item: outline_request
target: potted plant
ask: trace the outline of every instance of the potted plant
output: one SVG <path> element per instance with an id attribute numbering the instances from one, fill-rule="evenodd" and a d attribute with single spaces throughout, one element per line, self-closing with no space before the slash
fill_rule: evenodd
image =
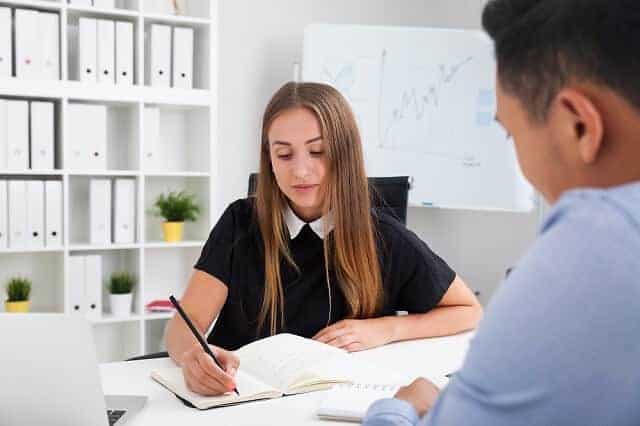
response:
<path id="1" fill-rule="evenodd" d="M 111 313 L 115 316 L 128 316 L 131 314 L 132 302 L 132 290 L 135 284 L 135 277 L 131 274 L 127 272 L 113 272 L 110 277 L 108 289 L 110 294 L 110 301 Z"/>
<path id="2" fill-rule="evenodd" d="M 6 312 L 19 313 L 25 313 L 29 311 L 29 298 L 31 290 L 31 281 L 26 278 L 14 277 L 9 280 L 6 288 L 8 297 L 5 303 L 5 308 Z"/>
<path id="3" fill-rule="evenodd" d="M 162 194 L 155 199 L 154 208 L 155 206 L 154 215 L 166 219 L 162 224 L 164 237 L 165 241 L 170 242 L 182 241 L 184 221 L 195 221 L 200 213 L 200 208 L 196 202 L 195 195 L 182 190 L 183 191 L 172 191 L 167 194 Z"/>

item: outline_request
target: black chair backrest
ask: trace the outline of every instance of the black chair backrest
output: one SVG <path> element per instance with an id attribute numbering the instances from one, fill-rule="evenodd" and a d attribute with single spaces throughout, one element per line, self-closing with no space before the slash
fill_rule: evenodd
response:
<path id="1" fill-rule="evenodd" d="M 410 186 L 409 176 L 398 176 L 396 177 L 368 177 L 372 201 L 372 205 L 377 211 L 386 213 L 393 216 L 402 223 L 406 225 L 408 198 L 408 193 Z M 248 196 L 252 196 L 256 193 L 258 173 L 253 173 L 249 175 L 248 190 Z"/>

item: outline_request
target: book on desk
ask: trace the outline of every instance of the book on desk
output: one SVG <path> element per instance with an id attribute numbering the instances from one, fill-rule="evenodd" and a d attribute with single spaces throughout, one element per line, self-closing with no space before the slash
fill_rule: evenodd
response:
<path id="1" fill-rule="evenodd" d="M 355 363 L 346 351 L 312 340 L 289 334 L 279 334 L 249 344 L 235 351 L 240 360 L 240 367 L 236 375 L 236 384 L 240 396 L 230 392 L 219 396 L 203 396 L 188 390 L 180 367 L 174 367 L 152 370 L 151 377 L 166 388 L 198 409 L 205 409 L 263 399 L 279 398 L 283 396 L 328 389 L 337 384 L 351 383 L 354 379 L 354 371 L 359 371 L 362 377 L 363 365 L 356 367 Z"/>

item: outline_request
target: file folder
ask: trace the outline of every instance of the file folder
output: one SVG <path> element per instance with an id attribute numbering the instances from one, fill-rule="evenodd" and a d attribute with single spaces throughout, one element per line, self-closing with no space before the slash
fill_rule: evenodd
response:
<path id="1" fill-rule="evenodd" d="M 114 201 L 114 243 L 133 243 L 135 240 L 135 181 L 132 179 L 116 179 L 114 187 L 115 191 Z"/>
<path id="2" fill-rule="evenodd" d="M 27 239 L 29 248 L 38 249 L 44 248 L 44 181 L 31 180 L 26 182 L 27 216 Z"/>
<path id="3" fill-rule="evenodd" d="M 11 77 L 12 75 L 12 61 L 13 55 L 12 51 L 13 37 L 11 8 L 0 7 L 0 78 Z"/>
<path id="4" fill-rule="evenodd" d="M 6 116 L 7 136 L 7 170 L 27 170 L 29 167 L 29 106 L 27 101 L 18 101 L 10 100 L 6 102 L 7 112 Z"/>
<path id="5" fill-rule="evenodd" d="M 79 18 L 78 51 L 78 70 L 79 80 L 85 82 L 93 83 L 97 82 L 97 24 L 95 19 L 87 18 Z"/>
<path id="6" fill-rule="evenodd" d="M 8 200 L 7 185 L 7 181 L 3 180 L 0 180 L 0 249 L 6 249 L 8 246 Z"/>
<path id="7" fill-rule="evenodd" d="M 42 42 L 39 38 L 39 32 L 38 28 L 39 21 L 38 12 L 33 10 L 15 9 L 15 64 L 16 76 L 25 79 L 37 79 L 41 78 L 42 72 L 41 46 Z"/>
<path id="8" fill-rule="evenodd" d="M 98 66 L 98 74 L 97 78 L 99 83 L 115 83 L 115 26 L 113 21 L 105 20 L 97 20 L 97 44 Z"/>
<path id="9" fill-rule="evenodd" d="M 149 67 L 150 74 L 149 79 L 150 85 L 154 87 L 170 87 L 171 71 L 171 27 L 164 25 L 152 24 L 150 27 L 150 39 L 149 48 L 150 52 Z"/>
<path id="10" fill-rule="evenodd" d="M 68 297 L 67 304 L 68 307 L 67 312 L 73 315 L 85 315 L 86 311 L 85 304 L 85 261 L 84 256 L 70 256 L 68 259 L 68 286 L 67 293 Z"/>
<path id="11" fill-rule="evenodd" d="M 44 13 L 40 12 L 38 15 L 38 21 L 40 33 L 39 42 L 41 43 L 42 63 L 41 76 L 43 79 L 56 80 L 60 80 L 60 38 L 59 15 L 55 13 Z"/>
<path id="12" fill-rule="evenodd" d="M 133 23 L 118 21 L 116 24 L 116 83 L 124 85 L 132 85 L 134 80 L 134 54 Z"/>
<path id="13" fill-rule="evenodd" d="M 65 145 L 65 168 L 80 170 L 105 170 L 107 166 L 106 151 L 106 107 L 102 105 L 94 105 L 69 103 L 67 109 L 67 139 Z"/>
<path id="14" fill-rule="evenodd" d="M 102 315 L 102 265 L 101 256 L 97 255 L 85 256 L 84 268 L 85 270 L 85 303 L 87 318 L 92 319 L 99 319 Z"/>
<path id="15" fill-rule="evenodd" d="M 9 247 L 13 249 L 27 248 L 27 201 L 25 195 L 26 186 L 25 181 L 15 180 L 10 180 L 8 184 L 9 212 L 8 224 L 9 228 Z"/>
<path id="16" fill-rule="evenodd" d="M 31 141 L 30 148 L 31 168 L 38 170 L 50 170 L 54 168 L 54 137 L 55 133 L 54 126 L 54 104 L 51 102 L 34 102 L 31 102 L 30 126 L 31 132 Z"/>
<path id="17" fill-rule="evenodd" d="M 63 246 L 63 206 L 62 181 L 45 181 L 45 246 L 53 248 Z"/>
<path id="18" fill-rule="evenodd" d="M 90 240 L 91 244 L 111 244 L 111 181 L 107 179 L 90 179 Z"/>
<path id="19" fill-rule="evenodd" d="M 193 88 L 193 65 L 194 33 L 192 28 L 174 28 L 173 41 L 173 87 L 188 89 Z"/>

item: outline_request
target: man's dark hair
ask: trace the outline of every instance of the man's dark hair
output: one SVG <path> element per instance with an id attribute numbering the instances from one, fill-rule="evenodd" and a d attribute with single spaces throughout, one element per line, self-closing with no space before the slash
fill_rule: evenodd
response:
<path id="1" fill-rule="evenodd" d="M 483 11 L 482 26 L 495 42 L 495 51 L 498 67 L 498 78 L 504 90 L 518 98 L 534 121 L 545 121 L 551 102 L 561 88 L 572 82 L 587 82 L 607 86 L 640 110 L 640 0 L 490 0 Z"/>

